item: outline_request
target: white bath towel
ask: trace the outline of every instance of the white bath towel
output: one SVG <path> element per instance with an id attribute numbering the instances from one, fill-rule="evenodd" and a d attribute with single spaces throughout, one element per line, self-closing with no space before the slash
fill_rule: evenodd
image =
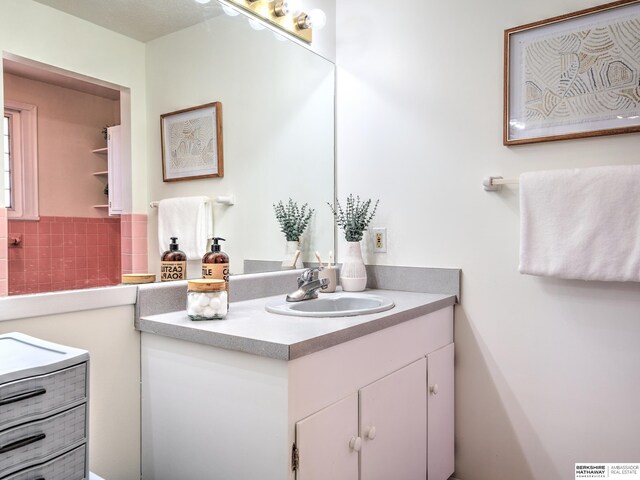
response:
<path id="1" fill-rule="evenodd" d="M 211 204 L 209 198 L 202 196 L 193 196 L 191 197 L 179 197 L 160 200 L 158 207 L 158 238 L 160 255 L 167 250 L 172 237 L 178 237 L 179 248 L 186 254 L 188 260 L 194 260 L 201 259 L 206 252 L 208 239 L 213 235 L 213 224 Z"/>
<path id="2" fill-rule="evenodd" d="M 632 165 L 527 173 L 520 175 L 520 273 L 548 276 L 571 279 L 614 281 L 640 281 L 640 165 Z"/>

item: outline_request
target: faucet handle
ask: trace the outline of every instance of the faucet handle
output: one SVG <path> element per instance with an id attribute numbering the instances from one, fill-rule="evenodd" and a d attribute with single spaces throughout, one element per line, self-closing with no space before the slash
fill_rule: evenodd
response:
<path id="1" fill-rule="evenodd" d="M 304 270 L 298 279 L 298 286 L 302 286 L 306 283 L 313 281 L 315 273 L 320 271 L 321 269 L 317 267 L 315 268 L 309 268 Z"/>

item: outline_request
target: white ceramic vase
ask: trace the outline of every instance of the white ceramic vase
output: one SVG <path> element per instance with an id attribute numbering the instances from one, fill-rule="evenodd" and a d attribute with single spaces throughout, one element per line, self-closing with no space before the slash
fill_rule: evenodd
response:
<path id="1" fill-rule="evenodd" d="M 364 263 L 361 250 L 361 246 L 359 241 L 347 242 L 347 250 L 345 258 L 340 269 L 340 280 L 343 291 L 358 292 L 362 291 L 366 288 L 367 278 L 366 269 Z"/>
<path id="2" fill-rule="evenodd" d="M 296 254 L 296 251 L 300 249 L 300 243 L 297 241 L 287 241 L 286 243 L 284 259 L 282 263 L 282 269 L 289 269 L 293 268 L 298 269 L 304 268 L 302 260 L 302 252 L 298 257 L 296 261 L 295 266 L 292 265 Z"/>

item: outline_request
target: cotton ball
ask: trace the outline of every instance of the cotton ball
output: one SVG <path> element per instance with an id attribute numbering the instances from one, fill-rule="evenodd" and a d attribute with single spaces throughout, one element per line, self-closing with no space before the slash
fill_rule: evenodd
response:
<path id="1" fill-rule="evenodd" d="M 221 303 L 219 298 L 212 298 L 209 304 L 210 308 L 217 312 L 219 312 L 219 311 L 221 307 Z"/>
<path id="2" fill-rule="evenodd" d="M 214 310 L 210 307 L 208 306 L 207 308 L 206 306 L 202 312 L 202 315 L 207 318 L 212 318 L 215 314 Z"/>
<path id="3" fill-rule="evenodd" d="M 206 293 L 203 293 L 199 295 L 197 302 L 200 307 L 204 307 L 208 306 L 210 302 L 210 298 L 209 297 Z"/>
<path id="4" fill-rule="evenodd" d="M 192 310 L 194 315 L 201 315 L 203 311 L 203 308 L 196 303 L 195 303 L 191 306 L 191 310 Z"/>

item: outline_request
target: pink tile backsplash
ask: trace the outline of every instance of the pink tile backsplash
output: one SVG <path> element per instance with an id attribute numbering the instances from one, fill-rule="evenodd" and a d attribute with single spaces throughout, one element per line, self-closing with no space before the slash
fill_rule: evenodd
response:
<path id="1" fill-rule="evenodd" d="M 121 273 L 146 273 L 148 269 L 147 246 L 147 216 L 142 214 L 124 214 L 119 218 L 95 218 L 42 216 L 38 222 L 7 220 L 6 209 L 0 207 L 0 296 L 86 288 L 119 284 Z M 19 248 L 8 248 L 8 238 L 20 235 L 21 243 Z"/>
<path id="2" fill-rule="evenodd" d="M 8 221 L 8 235 L 21 234 L 23 239 L 20 248 L 8 248 L 8 267 L 4 270 L 0 266 L 0 295 L 2 295 L 2 281 L 7 279 L 1 274 L 8 269 L 8 295 L 13 295 L 114 285 L 120 283 L 121 269 L 121 256 L 120 219 L 114 218 L 52 217 L 42 217 L 37 222 L 25 221 Z M 7 248 L 7 238 L 0 238 L 0 257 L 2 248 Z"/>
<path id="3" fill-rule="evenodd" d="M 148 242 L 147 233 L 147 229 L 148 225 L 147 216 L 142 214 L 123 214 L 121 217 L 121 238 L 122 260 L 122 273 L 144 273 L 148 272 L 147 246 Z"/>

